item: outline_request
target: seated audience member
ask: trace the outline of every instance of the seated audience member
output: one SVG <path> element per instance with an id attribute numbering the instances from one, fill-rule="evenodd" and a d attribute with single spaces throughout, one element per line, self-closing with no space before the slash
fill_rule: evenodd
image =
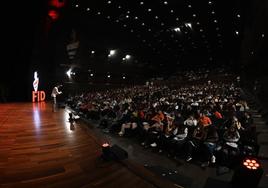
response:
<path id="1" fill-rule="evenodd" d="M 186 161 L 188 162 L 192 160 L 193 155 L 194 151 L 196 151 L 200 150 L 202 144 L 206 137 L 206 132 L 204 126 L 202 124 L 198 124 L 198 125 L 195 129 L 192 136 L 191 140 L 188 141 L 186 147 L 186 156 L 187 154 Z"/>
<path id="2" fill-rule="evenodd" d="M 204 151 L 204 155 L 205 161 L 206 162 L 202 163 L 202 167 L 208 166 L 211 163 L 209 162 L 214 163 L 216 162 L 215 152 L 214 154 L 215 150 L 215 149 L 219 140 L 219 135 L 218 135 L 216 127 L 213 125 L 211 125 L 207 127 L 207 132 L 206 139 L 204 141 L 204 147 L 205 145 Z"/>
<path id="3" fill-rule="evenodd" d="M 200 113 L 200 115 L 198 121 L 199 124 L 205 127 L 211 125 L 212 123 L 211 119 L 203 113 Z"/>
<path id="4" fill-rule="evenodd" d="M 232 125 L 226 130 L 223 136 L 224 141 L 222 149 L 222 154 L 223 152 L 222 159 L 222 163 L 225 165 L 229 166 L 234 159 L 238 156 L 240 151 L 239 152 L 239 147 L 238 143 L 240 139 L 240 135 L 238 131 L 236 126 Z"/>

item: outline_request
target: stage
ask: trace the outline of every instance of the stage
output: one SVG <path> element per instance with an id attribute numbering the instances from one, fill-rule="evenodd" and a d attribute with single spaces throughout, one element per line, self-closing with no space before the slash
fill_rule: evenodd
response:
<path id="1" fill-rule="evenodd" d="M 0 186 L 3 187 L 96 187 L 158 187 L 179 187 L 171 183 L 167 182 L 152 174 L 143 167 L 128 159 L 122 162 L 114 161 L 104 161 L 99 157 L 102 153 L 101 145 L 107 140 L 92 133 L 81 120 L 72 124 L 68 121 L 70 111 L 66 108 L 61 108 L 56 112 L 52 112 L 52 107 L 50 103 L 42 103 L 20 103 L 0 104 Z"/>

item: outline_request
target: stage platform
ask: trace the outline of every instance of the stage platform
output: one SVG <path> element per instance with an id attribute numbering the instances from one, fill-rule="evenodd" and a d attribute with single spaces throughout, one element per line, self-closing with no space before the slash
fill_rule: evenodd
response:
<path id="1" fill-rule="evenodd" d="M 52 112 L 51 103 L 43 103 L 20 103 L 0 104 L 0 187 L 58 187 L 98 187 L 100 188 L 105 187 L 140 188 L 161 187 L 165 188 L 178 187 L 183 187 L 166 180 L 153 173 L 142 165 L 130 159 L 119 161 L 110 160 L 106 161 L 100 157 L 102 153 L 101 145 L 106 142 L 105 138 L 91 131 L 81 120 L 72 124 L 68 121 L 69 115 L 68 109 L 62 108 L 56 112 Z"/>

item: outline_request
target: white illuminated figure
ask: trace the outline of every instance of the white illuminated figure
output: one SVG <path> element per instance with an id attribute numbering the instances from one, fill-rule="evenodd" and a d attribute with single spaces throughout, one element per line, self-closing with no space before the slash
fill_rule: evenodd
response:
<path id="1" fill-rule="evenodd" d="M 33 87 L 35 92 L 39 91 L 38 90 L 39 80 L 38 76 L 37 71 L 34 72 L 34 76 Z"/>

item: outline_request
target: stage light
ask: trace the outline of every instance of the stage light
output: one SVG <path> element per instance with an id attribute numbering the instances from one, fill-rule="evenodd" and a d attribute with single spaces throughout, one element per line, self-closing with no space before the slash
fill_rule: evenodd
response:
<path id="1" fill-rule="evenodd" d="M 109 143 L 103 143 L 102 146 L 102 155 L 103 159 L 105 159 L 106 160 L 110 158 L 110 147 Z"/>
<path id="2" fill-rule="evenodd" d="M 232 185 L 236 187 L 247 187 L 254 188 L 258 187 L 259 182 L 263 173 L 263 170 L 259 161 L 255 158 L 248 157 L 241 161 L 241 162 L 240 166 L 236 169 L 235 170 L 232 179 Z"/>

